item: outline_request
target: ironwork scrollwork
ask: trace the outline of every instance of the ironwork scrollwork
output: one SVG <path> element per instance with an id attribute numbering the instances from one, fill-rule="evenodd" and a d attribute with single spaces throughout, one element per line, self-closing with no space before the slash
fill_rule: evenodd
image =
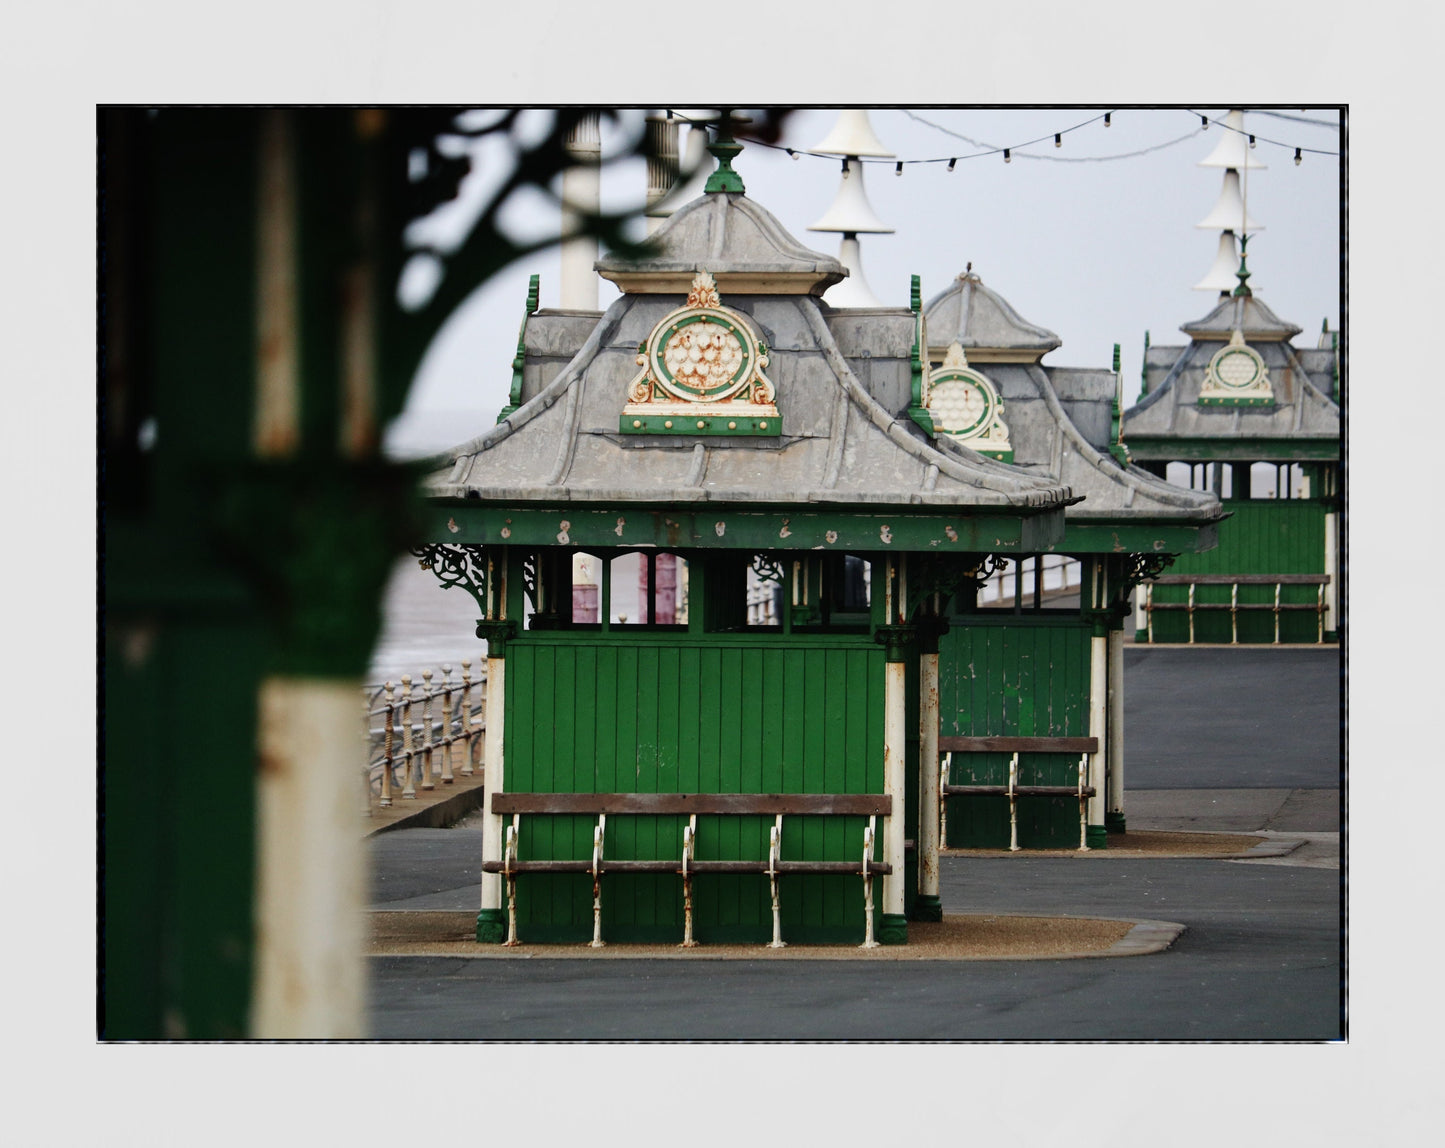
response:
<path id="1" fill-rule="evenodd" d="M 1000 555 L 988 554 L 972 567 L 954 557 L 932 557 L 924 560 L 917 576 L 917 589 L 909 617 L 917 615 L 927 601 L 937 594 L 940 600 L 940 609 L 944 609 L 955 594 L 968 584 L 980 589 L 994 573 L 1007 567 L 1010 560 Z"/>
<path id="2" fill-rule="evenodd" d="M 538 556 L 534 551 L 525 556 L 522 566 L 522 575 L 525 591 L 534 611 L 540 611 L 538 596 Z"/>
<path id="3" fill-rule="evenodd" d="M 751 565 L 751 569 L 759 582 L 774 582 L 782 584 L 784 576 L 783 562 L 769 555 L 754 555 Z"/>
<path id="4" fill-rule="evenodd" d="M 1133 554 L 1127 556 L 1122 582 L 1125 597 L 1132 593 L 1142 582 L 1153 579 L 1174 563 L 1179 555 L 1173 554 Z"/>
<path id="5" fill-rule="evenodd" d="M 476 544 L 449 544 L 433 543 L 412 549 L 411 553 L 417 558 L 422 569 L 430 570 L 446 588 L 461 587 L 470 593 L 485 616 L 486 612 L 487 582 L 486 548 Z"/>

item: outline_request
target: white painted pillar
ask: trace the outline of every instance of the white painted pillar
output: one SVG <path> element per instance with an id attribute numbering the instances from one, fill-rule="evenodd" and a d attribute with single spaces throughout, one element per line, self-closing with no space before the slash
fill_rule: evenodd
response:
<path id="1" fill-rule="evenodd" d="M 939 734 L 939 654 L 925 653 L 920 656 L 920 784 L 918 846 L 919 868 L 919 892 L 921 896 L 935 897 L 939 896 L 939 851 L 940 847 L 938 738 Z"/>
<path id="2" fill-rule="evenodd" d="M 482 849 L 484 861 L 501 861 L 504 828 L 502 815 L 491 813 L 492 793 L 504 791 L 504 768 L 503 747 L 506 659 L 489 656 L 487 660 L 487 683 L 484 709 L 485 723 L 483 776 L 483 834 Z M 481 909 L 502 910 L 502 874 L 484 872 L 481 878 Z"/>
<path id="3" fill-rule="evenodd" d="M 671 213 L 670 209 L 660 209 L 658 205 L 671 189 L 677 178 L 679 125 L 678 121 L 664 116 L 648 116 L 646 124 L 651 153 L 647 159 L 646 221 L 647 235 L 652 235 Z"/>
<path id="4" fill-rule="evenodd" d="M 562 177 L 562 190 L 561 305 L 563 309 L 598 310 L 598 284 L 594 266 L 599 256 L 599 241 L 593 236 L 577 236 L 582 213 L 597 213 L 600 208 L 600 132 L 598 116 L 593 113 L 582 118 L 572 132 L 567 143 L 567 154 L 578 162 L 565 170 Z"/>
<path id="5" fill-rule="evenodd" d="M 1104 773 L 1107 744 L 1107 729 L 1108 691 L 1107 687 L 1108 639 L 1107 635 L 1095 635 L 1091 640 L 1089 735 L 1098 739 L 1100 750 L 1091 757 L 1088 784 L 1096 790 L 1096 795 L 1088 800 L 1087 819 L 1090 826 L 1103 826 L 1107 798 Z"/>
<path id="6" fill-rule="evenodd" d="M 364 1037 L 367 854 L 362 821 L 355 802 L 355 783 L 365 764 L 365 745 L 357 736 L 356 702 L 361 681 L 273 677 L 262 682 L 259 697 L 259 762 L 257 788 L 255 939 L 250 1036 L 259 1039 L 352 1039 Z"/>
<path id="7" fill-rule="evenodd" d="M 504 761 L 505 657 L 496 657 L 493 645 L 489 641 L 484 712 L 485 723 L 483 775 L 483 861 L 501 861 L 504 839 L 503 816 L 491 812 L 492 793 L 504 792 Z M 507 616 L 508 587 L 507 583 L 508 547 L 498 547 L 487 552 L 487 619 L 505 620 Z M 503 908 L 501 874 L 483 872 L 481 886 L 481 910 L 499 910 Z"/>
<path id="8" fill-rule="evenodd" d="M 1330 576 L 1330 581 L 1327 585 L 1325 599 L 1326 609 L 1324 627 L 1327 632 L 1338 632 L 1338 624 L 1338 513 L 1332 512 L 1325 517 L 1325 555 L 1324 572 Z"/>
<path id="9" fill-rule="evenodd" d="M 1119 629 L 1108 632 L 1108 689 L 1107 750 L 1108 772 L 1107 812 L 1124 816 L 1124 768 L 1125 746 L 1124 729 L 1123 630 Z"/>

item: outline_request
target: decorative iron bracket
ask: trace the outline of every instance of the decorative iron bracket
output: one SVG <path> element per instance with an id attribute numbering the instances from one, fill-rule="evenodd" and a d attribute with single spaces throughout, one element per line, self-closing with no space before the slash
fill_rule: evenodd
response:
<path id="1" fill-rule="evenodd" d="M 411 549 L 411 553 L 418 558 L 422 569 L 430 570 L 441 582 L 444 588 L 460 587 L 468 591 L 477 603 L 482 616 L 487 614 L 487 580 L 486 547 L 476 544 L 452 544 L 433 543 Z"/>
<path id="2" fill-rule="evenodd" d="M 1133 554 L 1126 557 L 1126 567 L 1120 582 L 1123 589 L 1122 597 L 1126 599 L 1143 582 L 1157 577 L 1177 560 L 1178 554 Z"/>
<path id="3" fill-rule="evenodd" d="M 961 587 L 970 583 L 979 587 L 997 570 L 1007 566 L 1009 560 L 999 555 L 986 555 L 977 565 L 970 567 L 967 560 L 953 557 L 929 556 L 923 559 L 915 575 L 916 580 L 913 589 L 913 604 L 909 614 L 910 620 L 920 616 L 920 612 L 935 593 L 940 597 L 940 612 L 946 609 L 949 602 Z"/>

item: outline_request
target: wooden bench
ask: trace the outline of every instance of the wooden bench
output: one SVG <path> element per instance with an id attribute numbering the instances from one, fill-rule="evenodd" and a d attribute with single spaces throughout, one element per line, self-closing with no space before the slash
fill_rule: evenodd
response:
<path id="1" fill-rule="evenodd" d="M 950 736 L 939 736 L 938 743 L 939 754 L 947 754 L 940 779 L 940 839 L 946 841 L 946 797 L 1008 796 L 1010 811 L 1010 851 L 1019 851 L 1017 836 L 1017 798 L 1025 796 L 1076 796 L 1079 802 L 1080 818 L 1080 850 L 1087 850 L 1087 800 L 1096 795 L 1095 787 L 1086 785 L 1088 758 L 1099 751 L 1098 739 L 1093 737 Z M 1019 753 L 1063 753 L 1080 755 L 1077 786 L 1020 786 L 1017 781 Z M 947 783 L 953 753 L 1011 752 L 1008 783 L 1004 785 L 954 785 Z"/>
<path id="2" fill-rule="evenodd" d="M 1282 612 L 1309 610 L 1317 612 L 1317 644 L 1323 644 L 1324 619 L 1327 608 L 1325 593 L 1331 578 L 1329 574 L 1190 575 L 1161 575 L 1147 583 L 1145 602 L 1146 625 L 1152 634 L 1152 613 L 1157 610 L 1186 610 L 1188 614 L 1190 644 L 1195 641 L 1194 615 L 1196 610 L 1229 610 L 1231 614 L 1231 644 L 1238 644 L 1238 612 L 1242 610 L 1271 610 L 1274 615 L 1274 644 L 1280 644 L 1280 620 Z M 1312 603 L 1281 603 L 1281 588 L 1292 585 L 1317 585 L 1316 601 Z M 1244 603 L 1238 602 L 1238 590 L 1240 586 L 1274 585 L 1274 602 Z M 1179 603 L 1153 602 L 1153 590 L 1156 585 L 1188 585 L 1188 601 Z M 1231 585 L 1230 602 L 1196 602 L 1195 586 Z"/>
<path id="3" fill-rule="evenodd" d="M 594 947 L 601 947 L 601 878 L 604 873 L 641 873 L 674 872 L 682 877 L 684 897 L 684 947 L 692 947 L 692 875 L 696 873 L 765 874 L 769 878 L 772 901 L 773 939 L 769 947 L 782 947 L 777 877 L 796 873 L 861 875 L 865 881 L 865 947 L 876 947 L 873 937 L 872 876 L 892 874 L 892 866 L 872 859 L 877 818 L 891 816 L 894 801 L 889 795 L 616 793 L 495 793 L 490 795 L 490 812 L 512 818 L 506 832 L 503 859 L 483 861 L 483 872 L 501 873 L 507 881 L 508 945 L 516 945 L 515 880 L 520 873 L 590 873 L 593 879 Z M 781 856 L 782 821 L 784 816 L 868 816 L 860 861 L 784 860 Z M 678 859 L 649 860 L 605 858 L 603 845 L 607 815 L 687 815 Z M 521 815 L 596 815 L 591 859 L 530 860 L 517 857 Z M 773 816 L 767 860 L 697 859 L 695 853 L 697 815 Z"/>

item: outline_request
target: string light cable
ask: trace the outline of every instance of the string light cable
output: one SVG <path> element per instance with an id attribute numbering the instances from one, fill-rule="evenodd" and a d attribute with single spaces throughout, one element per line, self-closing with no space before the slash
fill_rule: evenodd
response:
<path id="1" fill-rule="evenodd" d="M 1096 163 L 1129 159 L 1173 147 L 1197 136 L 1213 125 L 1236 131 L 1221 119 L 1211 119 L 1203 113 L 1189 109 L 1179 109 L 1200 119 L 1200 127 L 1168 141 L 1131 151 L 1101 156 L 1074 156 L 1029 153 L 1018 150 L 1053 140 L 1056 148 L 1062 147 L 1062 137 L 1102 121 L 1108 126 L 1117 109 L 1105 112 L 1067 128 L 1048 132 L 1024 143 L 1002 146 L 975 139 L 930 120 L 908 109 L 897 109 L 915 121 L 978 149 L 970 153 L 915 159 L 848 157 L 854 162 L 862 164 L 892 164 L 896 175 L 901 175 L 904 166 L 936 164 L 946 164 L 949 172 L 961 161 L 1001 154 L 1007 163 L 1014 157 L 1060 163 Z M 736 137 L 753 146 L 784 152 L 795 161 L 803 156 L 839 162 L 838 156 L 783 145 L 751 137 L 742 132 L 735 132 Z M 1298 162 L 1300 153 L 1339 156 L 1337 151 L 1299 146 L 1248 132 L 1237 132 L 1248 137 L 1252 147 L 1256 140 L 1294 151 Z M 691 126 L 717 127 L 714 119 L 697 120 L 672 110 L 669 116 Z M 1329 126 L 1326 121 L 1306 120 L 1306 122 Z"/>
<path id="2" fill-rule="evenodd" d="M 1108 125 L 1114 112 L 1110 111 L 1067 129 L 1049 134 L 1024 144 L 997 146 L 967 136 L 929 120 L 907 109 L 900 109 L 911 119 L 978 148 L 986 149 L 976 154 L 983 155 L 1016 152 L 1020 148 L 1052 138 L 1056 139 L 1056 148 L 1061 142 L 1061 136 L 1102 120 Z M 1201 126 L 1193 131 L 1163 143 L 1132 151 L 1104 156 L 1073 156 L 1021 153 L 1020 158 L 1055 162 L 1078 163 L 1104 162 L 1132 158 L 1171 147 L 1197 136 L 1205 129 Z"/>
<path id="3" fill-rule="evenodd" d="M 1210 123 L 1248 138 L 1252 147 L 1256 140 L 1293 151 L 1296 165 L 1300 163 L 1302 153 L 1337 157 L 1341 153 L 1333 150 L 1305 147 L 1267 138 L 1256 133 L 1233 128 L 1222 119 L 1211 119 Z M 1190 114 L 1199 115 L 1203 114 L 1191 110 Z M 1319 123 L 1324 121 L 1305 121 Z M 1292 119 L 1297 117 L 1286 117 Z"/>

